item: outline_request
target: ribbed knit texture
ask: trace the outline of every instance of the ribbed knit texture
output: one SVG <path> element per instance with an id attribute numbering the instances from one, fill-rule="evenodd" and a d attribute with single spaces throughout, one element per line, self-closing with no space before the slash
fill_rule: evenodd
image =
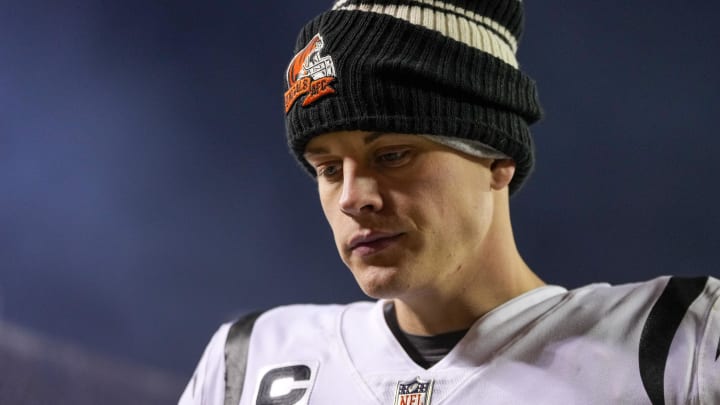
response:
<path id="1" fill-rule="evenodd" d="M 290 104 L 286 117 L 288 144 L 298 160 L 314 175 L 314 171 L 302 157 L 306 145 L 315 135 L 340 130 L 357 130 L 439 135 L 480 141 L 512 157 L 518 167 L 509 188 L 512 195 L 531 172 L 534 164 L 533 143 L 527 127 L 542 116 L 534 82 L 513 65 L 515 48 L 522 33 L 523 14 L 521 1 L 515 0 L 461 1 L 389 1 L 340 1 L 336 2 L 335 8 L 310 21 L 300 34 L 294 51 L 299 52 L 318 34 L 322 37 L 321 57 L 330 56 L 334 67 L 334 78 L 330 84 L 331 91 L 305 105 L 302 97 Z"/>

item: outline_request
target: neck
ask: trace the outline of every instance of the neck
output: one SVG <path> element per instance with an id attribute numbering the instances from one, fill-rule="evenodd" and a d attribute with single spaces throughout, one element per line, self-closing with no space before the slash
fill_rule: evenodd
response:
<path id="1" fill-rule="evenodd" d="M 514 298 L 545 284 L 522 262 L 522 269 L 518 269 L 518 276 L 502 284 L 496 283 L 486 284 L 479 279 L 466 281 L 465 285 L 454 292 L 431 290 L 416 294 L 410 297 L 399 297 L 394 300 L 399 326 L 405 332 L 418 335 L 435 335 L 469 328 L 481 317 L 495 308 Z"/>

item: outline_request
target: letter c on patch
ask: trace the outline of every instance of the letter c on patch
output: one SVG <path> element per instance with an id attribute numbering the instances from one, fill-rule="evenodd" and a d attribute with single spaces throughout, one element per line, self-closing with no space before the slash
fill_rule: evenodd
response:
<path id="1" fill-rule="evenodd" d="M 272 369 L 266 372 L 262 378 L 259 387 L 256 401 L 256 405 L 299 405 L 301 401 L 312 384 L 312 371 L 307 365 L 291 365 Z"/>

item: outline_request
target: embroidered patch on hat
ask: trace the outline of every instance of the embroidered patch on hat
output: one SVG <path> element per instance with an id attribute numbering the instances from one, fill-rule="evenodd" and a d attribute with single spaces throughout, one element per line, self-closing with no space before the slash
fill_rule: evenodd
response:
<path id="1" fill-rule="evenodd" d="M 321 51 L 324 46 L 324 40 L 320 34 L 316 34 L 306 46 L 294 56 L 287 70 L 288 89 L 285 93 L 285 111 L 288 112 L 299 98 L 306 95 L 301 106 L 305 107 L 325 96 L 336 92 L 330 85 L 335 79 L 335 66 L 330 55 L 321 56 Z"/>
<path id="2" fill-rule="evenodd" d="M 433 380 L 421 380 L 418 376 L 416 379 L 404 382 L 398 382 L 394 405 L 430 405 L 433 385 Z"/>

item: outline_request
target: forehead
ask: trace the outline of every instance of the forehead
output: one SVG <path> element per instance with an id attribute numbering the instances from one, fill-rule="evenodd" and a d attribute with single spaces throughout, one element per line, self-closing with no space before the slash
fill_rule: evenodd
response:
<path id="1" fill-rule="evenodd" d="M 304 156 L 310 156 L 320 154 L 330 153 L 332 149 L 345 146 L 356 148 L 359 146 L 367 146 L 379 141 L 395 141 L 422 142 L 423 138 L 417 135 L 380 132 L 358 131 L 340 131 L 323 134 L 315 137 L 309 141 L 305 149 Z"/>

